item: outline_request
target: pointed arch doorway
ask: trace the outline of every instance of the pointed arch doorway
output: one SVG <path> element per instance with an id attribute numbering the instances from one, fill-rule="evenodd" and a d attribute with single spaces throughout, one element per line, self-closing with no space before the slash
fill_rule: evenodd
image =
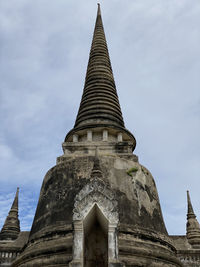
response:
<path id="1" fill-rule="evenodd" d="M 118 215 L 118 204 L 112 190 L 100 179 L 94 179 L 81 190 L 75 199 L 73 214 L 74 235 L 73 236 L 73 259 L 69 266 L 84 267 L 97 267 L 120 266 L 118 259 L 118 251 L 117 228 L 119 220 Z"/>
<path id="2" fill-rule="evenodd" d="M 84 261 L 84 267 L 107 267 L 108 265 L 108 221 L 99 208 L 97 204 L 94 204 L 94 205 L 87 215 L 83 222 L 84 236 L 84 241 L 83 239 L 84 247 L 83 255 Z"/>

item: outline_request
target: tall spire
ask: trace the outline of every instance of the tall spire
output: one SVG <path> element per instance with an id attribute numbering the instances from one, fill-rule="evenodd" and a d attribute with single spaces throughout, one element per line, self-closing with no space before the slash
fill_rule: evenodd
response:
<path id="1" fill-rule="evenodd" d="M 74 127 L 67 135 L 65 141 L 66 141 L 71 134 L 80 130 L 91 128 L 102 127 L 106 127 L 115 128 L 116 130 L 126 132 L 132 139 L 135 144 L 135 139 L 131 133 L 124 127 L 124 123 L 117 93 L 110 60 L 107 45 L 102 19 L 101 15 L 100 4 L 98 4 L 97 16 L 94 30 L 92 43 L 90 52 L 88 65 L 86 75 L 83 93 L 78 113 L 76 119 Z"/>
<path id="2" fill-rule="evenodd" d="M 2 228 L 0 235 L 0 239 L 15 239 L 17 238 L 20 231 L 20 225 L 18 217 L 18 202 L 19 188 L 17 188 L 16 194 L 12 205 L 8 215 Z"/>
<path id="3" fill-rule="evenodd" d="M 194 212 L 190 197 L 189 192 L 188 190 L 187 192 L 187 202 L 188 206 L 187 217 L 187 227 L 186 225 L 187 231 L 187 238 L 189 243 L 194 247 L 200 247 L 200 226 L 196 218 L 196 216 Z"/>
<path id="4" fill-rule="evenodd" d="M 96 21 L 91 48 L 87 70 L 83 94 L 75 124 L 75 128 L 83 125 L 88 124 L 86 125 L 97 123 L 98 120 L 101 123 L 112 124 L 124 127 L 124 124 L 117 94 L 114 79 L 110 60 L 105 36 L 100 9 L 100 5 L 98 3 L 98 8 Z"/>
<path id="5" fill-rule="evenodd" d="M 187 191 L 187 202 L 188 206 L 187 219 L 193 218 L 197 218 L 196 217 L 194 213 L 193 207 L 191 201 L 189 191 Z"/>

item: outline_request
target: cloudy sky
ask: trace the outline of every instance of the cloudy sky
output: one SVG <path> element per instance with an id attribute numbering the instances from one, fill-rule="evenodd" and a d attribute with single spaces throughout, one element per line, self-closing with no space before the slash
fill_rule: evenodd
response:
<path id="1" fill-rule="evenodd" d="M 186 214 L 186 190 L 189 189 L 196 214 L 200 220 L 200 117 L 200 11 L 200 0 L 113 0 L 105 1 L 101 0 L 101 5 L 103 21 L 120 102 L 126 126 L 136 136 L 137 144 L 135 152 L 139 157 L 140 162 L 150 170 L 155 179 L 167 228 L 170 234 L 185 234 Z M 20 217 L 22 230 L 30 230 L 43 178 L 48 169 L 55 165 L 56 157 L 62 155 L 61 145 L 67 132 L 73 127 L 81 96 L 96 15 L 97 3 L 92 0 L 83 1 L 65 0 L 50 1 L 46 0 L 0 0 L 0 167 L 0 228 L 4 221 L 14 197 L 17 186 L 20 186 Z"/>

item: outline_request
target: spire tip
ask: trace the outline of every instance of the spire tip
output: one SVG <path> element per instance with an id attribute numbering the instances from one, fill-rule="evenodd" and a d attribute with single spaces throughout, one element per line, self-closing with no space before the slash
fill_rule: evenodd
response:
<path id="1" fill-rule="evenodd" d="M 193 215 L 195 216 L 192 204 L 190 197 L 189 190 L 187 190 L 187 197 L 188 211 L 188 216 L 192 214 Z"/>
<path id="2" fill-rule="evenodd" d="M 97 15 L 101 15 L 100 4 L 101 3 L 97 3 L 98 7 Z"/>

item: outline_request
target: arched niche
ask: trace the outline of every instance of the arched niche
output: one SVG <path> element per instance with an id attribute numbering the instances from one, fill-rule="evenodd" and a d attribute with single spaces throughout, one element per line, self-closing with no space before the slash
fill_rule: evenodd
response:
<path id="1" fill-rule="evenodd" d="M 87 215 L 83 221 L 83 255 L 84 267 L 101 267 L 108 266 L 108 227 L 109 223 L 99 208 L 97 204 L 94 204 L 92 208 Z"/>
<path id="2" fill-rule="evenodd" d="M 101 243 L 107 242 L 106 248 L 107 250 L 107 255 L 103 258 L 107 257 L 106 266 L 120 266 L 118 260 L 118 251 L 117 232 L 117 228 L 119 220 L 118 215 L 117 200 L 116 202 L 115 196 L 112 191 L 102 180 L 98 178 L 93 180 L 84 187 L 75 198 L 75 202 L 73 212 L 74 235 L 73 246 L 73 259 L 69 266 L 84 267 L 89 267 L 88 259 L 85 259 L 86 253 L 92 253 L 90 248 L 88 252 L 85 241 L 86 242 L 90 236 L 94 235 L 95 227 L 97 231 L 98 229 L 97 238 L 100 234 L 104 235 L 97 245 L 101 245 Z M 100 255 L 106 251 L 101 250 Z"/>

